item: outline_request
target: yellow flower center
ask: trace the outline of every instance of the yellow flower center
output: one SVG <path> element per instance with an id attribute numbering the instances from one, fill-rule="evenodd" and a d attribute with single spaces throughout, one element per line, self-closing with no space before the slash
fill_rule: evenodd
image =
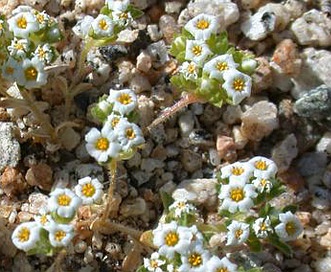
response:
<path id="1" fill-rule="evenodd" d="M 150 266 L 153 268 L 158 268 L 159 266 L 157 261 L 155 260 L 150 260 Z"/>
<path id="2" fill-rule="evenodd" d="M 133 129 L 132 128 L 128 128 L 127 130 L 126 128 L 126 137 L 131 140 L 135 138 L 136 136 Z"/>
<path id="3" fill-rule="evenodd" d="M 241 188 L 235 188 L 231 190 L 230 195 L 231 199 L 236 202 L 238 202 L 244 199 L 245 194 L 244 193 L 243 189 Z"/>
<path id="4" fill-rule="evenodd" d="M 263 187 L 264 186 L 266 185 L 268 181 L 265 179 L 261 179 L 260 183 Z"/>
<path id="5" fill-rule="evenodd" d="M 30 230 L 27 228 L 24 227 L 19 231 L 18 238 L 20 242 L 25 242 L 29 240 L 30 236 Z"/>
<path id="6" fill-rule="evenodd" d="M 240 239 L 241 235 L 243 234 L 243 230 L 241 229 L 239 229 L 235 231 L 235 235 L 236 239 Z"/>
<path id="7" fill-rule="evenodd" d="M 102 19 L 100 20 L 98 26 L 99 24 L 100 29 L 105 30 L 109 29 L 108 28 L 108 25 L 106 21 L 107 20 Z"/>
<path id="8" fill-rule="evenodd" d="M 174 232 L 170 232 L 166 235 L 165 240 L 165 244 L 168 246 L 174 246 L 178 243 L 179 239 L 178 233 Z"/>
<path id="9" fill-rule="evenodd" d="M 258 161 L 256 161 L 254 165 L 256 166 L 254 167 L 260 170 L 267 170 L 268 166 L 266 162 L 267 161 L 260 160 Z"/>
<path id="10" fill-rule="evenodd" d="M 182 201 L 177 203 L 177 207 L 182 209 L 183 208 L 186 206 L 186 203 Z"/>
<path id="11" fill-rule="evenodd" d="M 115 128 L 118 123 L 119 123 L 120 119 L 120 118 L 115 117 L 111 120 L 111 124 L 112 128 Z"/>
<path id="12" fill-rule="evenodd" d="M 36 80 L 38 73 L 35 67 L 31 66 L 32 67 L 29 67 L 24 71 L 25 77 L 27 80 Z"/>
<path id="13" fill-rule="evenodd" d="M 132 101 L 132 99 L 130 95 L 126 93 L 124 93 L 120 95 L 117 99 L 117 101 L 124 105 L 127 105 L 131 103 Z"/>
<path id="14" fill-rule="evenodd" d="M 200 254 L 198 253 L 193 253 L 189 256 L 188 261 L 192 267 L 196 267 L 201 265 L 202 263 L 202 258 Z"/>
<path id="15" fill-rule="evenodd" d="M 25 17 L 23 16 L 22 16 L 18 18 L 16 22 L 17 26 L 22 29 L 26 29 L 27 25 L 27 21 Z"/>
<path id="16" fill-rule="evenodd" d="M 56 231 L 55 236 L 55 240 L 59 242 L 62 241 L 63 238 L 65 238 L 66 234 L 64 231 L 60 230 L 58 231 Z"/>
<path id="17" fill-rule="evenodd" d="M 37 22 L 38 21 L 41 25 L 45 20 L 45 16 L 42 14 L 40 13 L 36 15 Z"/>
<path id="18" fill-rule="evenodd" d="M 218 272 L 228 272 L 229 271 L 226 267 L 222 267 L 220 268 L 219 268 L 215 271 Z"/>
<path id="19" fill-rule="evenodd" d="M 240 78 L 238 78 L 234 80 L 232 86 L 233 84 L 233 88 L 235 91 L 239 91 L 240 92 L 244 90 L 245 84 L 244 80 Z"/>
<path id="20" fill-rule="evenodd" d="M 106 138 L 102 137 L 100 138 L 96 141 L 96 142 L 95 146 L 97 150 L 99 150 L 104 151 L 108 149 L 109 145 L 109 140 Z"/>
<path id="21" fill-rule="evenodd" d="M 120 19 L 125 19 L 123 20 L 128 19 L 128 13 L 126 12 L 122 12 L 119 16 Z"/>
<path id="22" fill-rule="evenodd" d="M 218 62 L 216 66 L 216 68 L 220 71 L 228 70 L 228 64 L 225 62 Z"/>
<path id="23" fill-rule="evenodd" d="M 40 223 L 43 225 L 45 225 L 48 221 L 48 220 L 46 215 L 42 215 L 40 219 Z"/>
<path id="24" fill-rule="evenodd" d="M 289 235 L 294 235 L 296 231 L 296 227 L 294 223 L 295 222 L 288 222 L 285 227 L 286 231 Z"/>
<path id="25" fill-rule="evenodd" d="M 260 226 L 261 231 L 266 231 L 267 229 L 267 227 L 265 223 L 263 222 Z"/>
<path id="26" fill-rule="evenodd" d="M 7 68 L 6 66 L 5 72 L 8 74 L 13 74 L 14 72 L 14 68 L 9 66 Z"/>
<path id="27" fill-rule="evenodd" d="M 24 50 L 24 46 L 20 43 L 16 43 L 14 46 L 15 49 L 20 50 Z"/>
<path id="28" fill-rule="evenodd" d="M 41 59 L 45 58 L 46 54 L 46 51 L 41 48 L 39 48 L 37 53 L 40 59 L 41 57 Z"/>
<path id="29" fill-rule="evenodd" d="M 196 66 L 192 63 L 188 65 L 187 70 L 190 74 L 193 74 L 195 72 L 195 68 Z"/>
<path id="30" fill-rule="evenodd" d="M 244 168 L 240 167 L 233 167 L 231 173 L 232 171 L 232 174 L 237 176 L 241 175 L 244 171 Z"/>
<path id="31" fill-rule="evenodd" d="M 71 201 L 71 197 L 67 196 L 69 195 L 63 194 L 61 195 L 59 195 L 58 198 L 58 204 L 61 206 L 69 206 Z"/>
<path id="32" fill-rule="evenodd" d="M 84 196 L 88 197 L 92 197 L 95 193 L 95 187 L 90 183 L 86 183 L 88 184 L 84 184 L 82 187 L 82 192 Z"/>
<path id="33" fill-rule="evenodd" d="M 201 20 L 199 20 L 196 25 L 197 28 L 203 30 L 208 28 L 210 24 L 209 22 L 203 19 Z"/>
<path id="34" fill-rule="evenodd" d="M 202 46 L 198 45 L 195 45 L 191 48 L 193 49 L 191 50 L 194 55 L 196 56 L 200 56 L 202 52 Z"/>

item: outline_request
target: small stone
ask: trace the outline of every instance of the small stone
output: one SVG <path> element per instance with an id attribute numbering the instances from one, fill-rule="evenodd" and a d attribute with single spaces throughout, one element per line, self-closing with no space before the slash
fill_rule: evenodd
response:
<path id="1" fill-rule="evenodd" d="M 43 209 L 47 207 L 48 196 L 40 193 L 34 193 L 30 194 L 28 199 L 29 203 L 29 212 L 33 214 L 39 214 L 41 209 Z"/>
<path id="2" fill-rule="evenodd" d="M 164 14 L 166 15 L 162 15 L 159 20 L 159 27 L 161 31 L 162 32 L 166 43 L 169 44 L 173 41 L 175 34 L 181 33 L 180 32 L 180 28 L 177 23 L 175 19 L 172 16 L 168 15 Z"/>
<path id="3" fill-rule="evenodd" d="M 116 258 L 121 252 L 122 251 L 121 246 L 120 244 L 112 242 L 108 242 L 105 247 L 105 251 L 109 253 L 113 258 Z"/>
<path id="4" fill-rule="evenodd" d="M 12 232 L 12 230 L 9 230 L 7 226 L 7 220 L 5 220 L 2 218 L 0 218 L 0 254 L 3 256 L 1 260 L 5 259 L 3 257 L 8 257 L 12 258 L 16 255 L 17 251 L 17 249 L 14 245 L 11 238 Z"/>
<path id="5" fill-rule="evenodd" d="M 84 253 L 87 248 L 87 243 L 84 241 L 79 241 L 74 245 L 74 249 L 76 253 Z"/>
<path id="6" fill-rule="evenodd" d="M 156 169 L 159 168 L 163 168 L 165 164 L 164 163 L 163 161 L 157 159 L 147 158 L 143 158 L 141 164 L 141 170 L 148 172 L 152 172 Z"/>
<path id="7" fill-rule="evenodd" d="M 313 199 L 311 203 L 312 206 L 318 209 L 323 210 L 327 210 L 330 208 L 331 202 L 331 191 L 327 189 L 317 186 L 315 186 L 310 190 L 313 195 Z"/>
<path id="8" fill-rule="evenodd" d="M 75 166 L 75 175 L 76 175 L 78 179 L 83 178 L 88 176 L 97 178 L 100 182 L 103 182 L 104 180 L 104 175 L 103 168 L 100 166 L 96 164 L 79 164 Z"/>
<path id="9" fill-rule="evenodd" d="M 229 124 L 231 125 L 237 123 L 239 123 L 241 120 L 242 113 L 243 113 L 241 109 L 240 105 L 234 105 L 236 106 L 228 105 L 222 117 L 225 124 Z"/>
<path id="10" fill-rule="evenodd" d="M 240 129 L 240 126 L 234 126 L 232 130 L 233 138 L 235 145 L 236 149 L 239 150 L 243 149 L 246 145 L 248 143 L 248 139 L 243 135 Z"/>
<path id="11" fill-rule="evenodd" d="M 319 258 L 314 262 L 312 263 L 312 267 L 315 268 L 314 272 L 322 272 L 331 271 L 331 257 L 327 257 L 329 256 L 325 257 Z"/>
<path id="12" fill-rule="evenodd" d="M 329 221 L 324 221 L 315 228 L 316 235 L 320 236 L 325 234 L 330 231 L 331 227 L 331 222 Z"/>
<path id="13" fill-rule="evenodd" d="M 167 157 L 167 152 L 166 148 L 162 145 L 157 145 L 153 150 L 151 154 L 151 158 L 156 159 L 162 161 L 164 161 Z"/>
<path id="14" fill-rule="evenodd" d="M 192 145 L 199 146 L 203 148 L 204 149 L 208 147 L 214 146 L 215 144 L 213 137 L 210 133 L 205 130 L 200 128 L 201 129 L 193 129 L 188 136 L 189 143 Z"/>
<path id="15" fill-rule="evenodd" d="M 258 61 L 258 66 L 255 71 L 256 72 L 252 74 L 253 89 L 253 93 L 258 93 L 271 87 L 273 82 L 273 77 L 272 70 L 270 66 L 269 61 L 266 57 L 260 57 L 256 58 L 257 63 Z"/>
<path id="16" fill-rule="evenodd" d="M 162 34 L 159 30 L 157 25 L 155 24 L 151 24 L 147 26 L 147 30 L 149 37 L 150 35 L 151 40 L 155 42 L 156 41 L 160 40 L 162 38 Z"/>
<path id="17" fill-rule="evenodd" d="M 33 219 L 33 215 L 31 213 L 23 211 L 21 211 L 17 214 L 18 222 L 27 222 L 32 220 Z"/>
<path id="18" fill-rule="evenodd" d="M 298 162 L 297 167 L 301 175 L 305 177 L 305 176 L 309 176 L 318 174 L 323 173 L 326 167 L 327 163 L 327 156 L 325 153 L 317 152 L 308 152 L 303 154 Z"/>
<path id="19" fill-rule="evenodd" d="M 296 138 L 294 134 L 290 134 L 282 141 L 277 144 L 276 145 L 272 150 L 272 159 L 276 164 L 278 167 L 278 172 L 279 174 L 284 172 L 289 169 L 290 166 L 293 159 L 298 155 L 297 142 Z"/>
<path id="20" fill-rule="evenodd" d="M 212 148 L 213 149 L 209 149 L 208 154 L 209 152 L 209 160 L 211 164 L 211 165 L 216 166 L 220 165 L 221 161 L 219 155 L 218 156 L 218 151 L 216 149 Z"/>
<path id="21" fill-rule="evenodd" d="M 122 31 L 118 34 L 117 42 L 120 43 L 132 43 L 137 39 L 139 34 L 139 30 L 132 30 L 126 29 Z"/>
<path id="22" fill-rule="evenodd" d="M 316 146 L 316 150 L 317 152 L 321 152 L 326 153 L 329 157 L 331 154 L 331 132 L 326 132 L 319 141 Z"/>
<path id="23" fill-rule="evenodd" d="M 217 181 L 216 179 L 188 179 L 182 181 L 175 190 L 172 194 L 172 196 L 175 200 L 178 199 L 185 198 L 189 201 L 197 205 L 201 205 L 205 207 L 209 210 L 212 210 L 216 208 L 218 200 L 218 197 L 216 189 Z"/>
<path id="24" fill-rule="evenodd" d="M 136 64 L 136 68 L 141 71 L 147 73 L 152 66 L 152 60 L 150 55 L 144 50 L 138 55 Z"/>
<path id="25" fill-rule="evenodd" d="M 0 155 L 1 153 L 0 162 L 0 171 L 3 171 L 6 166 L 15 167 L 18 163 L 20 159 L 21 154 L 19 142 L 13 137 L 13 133 L 12 132 L 15 128 L 14 124 L 10 122 L 0 122 Z"/>
<path id="26" fill-rule="evenodd" d="M 99 232 L 94 232 L 94 233 L 92 237 L 92 249 L 101 250 L 101 249 L 103 245 L 103 235 Z"/>
<path id="27" fill-rule="evenodd" d="M 130 81 L 133 75 L 132 71 L 133 71 L 134 66 L 132 63 L 132 62 L 125 60 L 121 61 L 117 64 L 117 65 L 119 73 L 118 78 L 120 83 L 122 83 L 122 84 Z"/>
<path id="28" fill-rule="evenodd" d="M 150 83 L 146 77 L 138 72 L 135 72 L 133 76 L 130 83 L 130 89 L 131 89 L 136 93 L 141 93 L 146 91 L 150 91 L 152 87 Z"/>
<path id="29" fill-rule="evenodd" d="M 320 244 L 322 246 L 330 249 L 331 247 L 331 228 L 329 228 L 328 232 L 326 233 L 328 234 L 326 234 L 321 237 Z"/>
<path id="30" fill-rule="evenodd" d="M 190 134 L 194 127 L 194 122 L 195 124 L 193 113 L 189 110 L 180 115 L 180 116 L 178 120 L 178 123 L 182 137 L 186 137 Z"/>
<path id="31" fill-rule="evenodd" d="M 84 257 L 83 259 L 86 264 L 93 262 L 94 258 L 93 251 L 91 246 L 88 246 L 85 252 L 84 253 Z"/>
<path id="32" fill-rule="evenodd" d="M 16 210 L 12 210 L 8 218 L 8 222 L 11 224 L 13 224 L 15 221 L 17 217 L 17 211 Z"/>
<path id="33" fill-rule="evenodd" d="M 131 199 L 127 199 L 124 201 L 122 203 L 120 207 L 120 214 L 125 217 L 136 216 L 142 215 L 146 213 L 147 206 L 145 201 L 143 198 L 137 197 L 139 198 Z"/>
<path id="34" fill-rule="evenodd" d="M 324 15 L 322 12 L 315 9 L 313 9 L 303 14 L 303 16 L 297 19 L 292 23 L 291 28 L 298 41 L 300 45 L 321 46 L 331 46 L 331 34 L 330 36 L 331 28 L 331 19 Z"/>
<path id="35" fill-rule="evenodd" d="M 181 153 L 181 161 L 185 170 L 188 172 L 192 173 L 202 168 L 202 160 L 201 155 L 193 151 L 188 149 L 184 149 Z"/>
<path id="36" fill-rule="evenodd" d="M 250 140 L 256 141 L 260 141 L 264 137 L 268 136 L 274 129 L 278 128 L 277 108 L 275 104 L 265 101 L 260 101 L 254 105 L 245 112 L 243 114 L 242 119 L 241 130 L 242 134 Z"/>
<path id="37" fill-rule="evenodd" d="M 313 271 L 309 265 L 307 264 L 301 264 L 300 266 L 293 270 L 293 272 L 313 272 Z"/>
<path id="38" fill-rule="evenodd" d="M 40 164 L 33 165 L 29 168 L 26 174 L 25 178 L 27 182 L 30 186 L 36 186 L 43 190 L 50 191 L 52 187 L 53 183 L 53 177 L 52 179 L 53 172 L 50 166 L 44 163 L 38 163 Z"/>
<path id="39" fill-rule="evenodd" d="M 218 153 L 219 158 L 228 161 L 232 162 L 236 160 L 237 156 L 236 150 L 236 146 L 234 142 L 233 138 L 222 135 L 218 134 L 220 135 L 217 135 L 216 145 L 216 149 Z"/>
<path id="40" fill-rule="evenodd" d="M 287 185 L 291 188 L 296 192 L 297 192 L 301 191 L 304 187 L 305 185 L 305 181 L 301 175 L 299 173 L 296 168 L 294 168 L 290 167 L 288 170 L 283 172 L 279 173 L 277 177 L 281 179 L 283 183 Z"/>
<path id="41" fill-rule="evenodd" d="M 165 64 L 170 60 L 167 47 L 164 41 L 162 40 L 159 41 L 154 43 L 149 44 L 147 48 L 147 52 L 149 53 L 152 58 L 153 63 L 153 67 L 158 68 L 159 68 Z M 173 69 L 172 64 L 171 62 L 168 67 L 169 69 Z"/>
<path id="42" fill-rule="evenodd" d="M 165 4 L 165 12 L 169 14 L 174 13 L 178 13 L 176 14 L 180 13 L 180 12 L 183 7 L 183 2 L 181 1 L 166 1 Z"/>
<path id="43" fill-rule="evenodd" d="M 138 170 L 133 170 L 135 171 L 131 171 L 132 176 L 135 180 L 137 182 L 137 186 L 139 187 L 143 184 L 149 181 L 149 179 L 153 176 L 153 172 L 149 172 Z"/>
<path id="44" fill-rule="evenodd" d="M 0 184 L 1 182 L 1 187 L 6 195 L 10 197 L 17 196 L 24 192 L 27 186 L 23 176 L 18 169 L 10 167 L 6 167 L 1 177 Z"/>

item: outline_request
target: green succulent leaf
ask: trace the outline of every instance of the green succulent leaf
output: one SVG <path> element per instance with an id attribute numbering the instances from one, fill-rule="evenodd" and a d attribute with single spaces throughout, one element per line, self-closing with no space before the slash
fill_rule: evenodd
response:
<path id="1" fill-rule="evenodd" d="M 210 37 L 206 42 L 213 53 L 219 55 L 225 54 L 228 49 L 229 46 L 227 34 L 226 32 L 222 32 L 221 34 L 217 35 L 214 34 L 210 36 Z"/>
<path id="2" fill-rule="evenodd" d="M 274 235 L 270 235 L 268 238 L 269 242 L 283 253 L 288 256 L 292 256 L 293 252 L 290 246 L 287 244 L 281 241 L 280 241 L 278 237 Z"/>
<path id="3" fill-rule="evenodd" d="M 136 19 L 140 17 L 144 14 L 144 12 L 138 9 L 132 5 L 129 5 L 127 11 L 130 12 L 131 15 L 133 19 Z"/>

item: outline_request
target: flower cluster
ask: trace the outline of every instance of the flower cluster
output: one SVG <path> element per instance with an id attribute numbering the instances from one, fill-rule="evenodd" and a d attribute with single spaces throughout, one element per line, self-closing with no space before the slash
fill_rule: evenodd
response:
<path id="1" fill-rule="evenodd" d="M 282 187 L 276 178 L 277 168 L 276 164 L 271 160 L 261 156 L 257 156 L 246 162 L 237 162 L 226 166 L 221 169 L 220 174 L 219 198 L 220 202 L 219 210 L 222 215 L 227 218 L 227 245 L 232 246 L 246 243 L 250 246 L 258 247 L 260 243 L 259 239 L 265 239 L 288 253 L 290 250 L 285 242 L 294 240 L 299 236 L 302 231 L 302 226 L 299 220 L 293 213 L 295 207 L 285 207 L 281 211 L 265 203 L 282 192 Z M 260 208 L 258 214 L 252 210 L 253 206 L 256 212 Z"/>
<path id="2" fill-rule="evenodd" d="M 81 20 L 77 23 L 73 30 L 75 34 L 83 38 L 89 37 L 95 40 L 101 41 L 99 45 L 103 45 L 109 43 L 107 42 L 115 41 L 119 32 L 131 25 L 132 21 L 136 18 L 141 16 L 142 12 L 131 5 L 129 0 L 105 0 L 105 6 L 101 10 L 99 15 L 95 19 L 91 16 L 87 15 Z"/>
<path id="3" fill-rule="evenodd" d="M 153 232 L 153 243 L 158 249 L 158 251 L 153 253 L 150 258 L 144 258 L 144 265 L 137 271 L 150 271 L 155 272 L 170 271 L 187 272 L 185 271 L 199 272 L 208 271 L 212 272 L 223 271 L 233 272 L 237 271 L 237 266 L 226 257 L 221 258 L 215 255 L 213 255 L 204 247 L 204 239 L 202 233 L 197 229 L 196 224 L 190 227 L 178 225 L 174 220 L 169 223 L 159 224 L 157 228 Z"/>
<path id="4" fill-rule="evenodd" d="M 39 215 L 35 215 L 35 222 L 24 222 L 17 226 L 12 235 L 12 240 L 16 247 L 31 254 L 46 254 L 51 255 L 59 248 L 67 246 L 71 241 L 74 236 L 74 226 L 69 223 L 73 220 L 78 209 L 82 205 L 88 205 L 100 203 L 103 193 L 103 186 L 97 179 L 93 179 L 89 177 L 86 177 L 79 180 L 77 185 L 75 186 L 74 191 L 66 188 L 57 188 L 50 193 L 50 197 L 48 199 L 47 207 L 41 210 Z"/>
<path id="5" fill-rule="evenodd" d="M 189 21 L 185 26 L 181 35 L 176 38 L 173 42 L 170 52 L 181 64 L 179 68 L 179 73 L 173 76 L 171 80 L 173 84 L 181 89 L 185 89 L 195 93 L 199 97 L 216 105 L 221 106 L 225 102 L 236 105 L 240 103 L 244 98 L 250 96 L 251 92 L 252 80 L 249 74 L 253 73 L 256 67 L 257 63 L 250 54 L 239 51 L 234 48 L 229 46 L 227 36 L 225 32 L 218 34 L 219 26 L 219 22 L 217 17 L 206 14 L 200 14 Z"/>
<path id="6" fill-rule="evenodd" d="M 40 12 L 28 6 L 20 6 L 13 11 L 13 16 L 7 20 L 0 18 L 0 37 L 5 41 L 0 48 L 0 63 L 2 66 L 0 73 L 1 77 L 11 82 L 15 82 L 19 85 L 29 89 L 41 87 L 47 83 L 47 74 L 44 68 L 49 65 L 55 60 L 56 54 L 55 48 L 51 44 L 60 40 L 61 36 L 57 22 L 45 12 Z"/>
<path id="7" fill-rule="evenodd" d="M 133 122 L 136 118 L 135 109 L 137 105 L 137 98 L 134 92 L 130 89 L 116 90 L 111 89 L 108 96 L 103 96 L 97 105 L 92 109 L 92 113 L 99 121 L 103 123 L 103 127 L 99 130 L 96 128 L 92 128 L 85 136 L 87 152 L 100 163 L 105 163 L 113 159 L 127 159 L 131 157 L 139 146 L 141 146 L 145 141 L 141 130 L 139 126 Z"/>

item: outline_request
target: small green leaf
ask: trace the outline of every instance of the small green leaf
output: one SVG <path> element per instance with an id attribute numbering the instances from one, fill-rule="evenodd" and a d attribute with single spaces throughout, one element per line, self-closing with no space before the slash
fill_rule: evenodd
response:
<path id="1" fill-rule="evenodd" d="M 174 200 L 171 195 L 167 193 L 164 191 L 160 191 L 160 194 L 163 205 L 165 212 L 169 213 L 169 207 L 174 201 Z"/>
<path id="2" fill-rule="evenodd" d="M 228 49 L 229 43 L 228 45 L 228 40 L 227 33 L 225 32 L 223 32 L 218 35 L 213 34 L 210 37 L 206 42 L 213 53 L 219 55 L 224 54 Z"/>
<path id="3" fill-rule="evenodd" d="M 136 271 L 137 272 L 148 272 L 148 271 L 144 266 L 140 266 Z"/>
<path id="4" fill-rule="evenodd" d="M 133 19 L 136 19 L 140 17 L 144 14 L 144 12 L 138 9 L 132 5 L 129 5 L 127 11 L 128 9 L 128 13 L 129 11 Z"/>
<path id="5" fill-rule="evenodd" d="M 181 52 L 185 52 L 186 48 L 186 38 L 181 36 L 179 36 L 173 40 L 171 47 L 169 51 L 169 53 L 173 56 L 177 58 L 177 54 L 178 56 Z"/>
<path id="6" fill-rule="evenodd" d="M 288 211 L 292 212 L 293 214 L 297 211 L 298 207 L 297 205 L 288 205 L 286 206 L 282 209 L 283 214 L 284 213 L 286 213 Z"/>
<path id="7" fill-rule="evenodd" d="M 260 240 L 252 233 L 251 233 L 247 241 L 246 242 L 252 252 L 260 252 L 262 250 L 262 246 Z"/>
<path id="8" fill-rule="evenodd" d="M 109 16 L 111 14 L 111 10 L 107 8 L 109 7 L 106 5 L 102 7 L 100 11 L 100 15 L 101 14 Z"/>
<path id="9" fill-rule="evenodd" d="M 278 249 L 286 255 L 290 257 L 293 253 L 291 247 L 287 244 L 281 241 L 280 241 L 278 237 L 273 235 L 270 235 L 268 238 L 269 242 Z"/>

